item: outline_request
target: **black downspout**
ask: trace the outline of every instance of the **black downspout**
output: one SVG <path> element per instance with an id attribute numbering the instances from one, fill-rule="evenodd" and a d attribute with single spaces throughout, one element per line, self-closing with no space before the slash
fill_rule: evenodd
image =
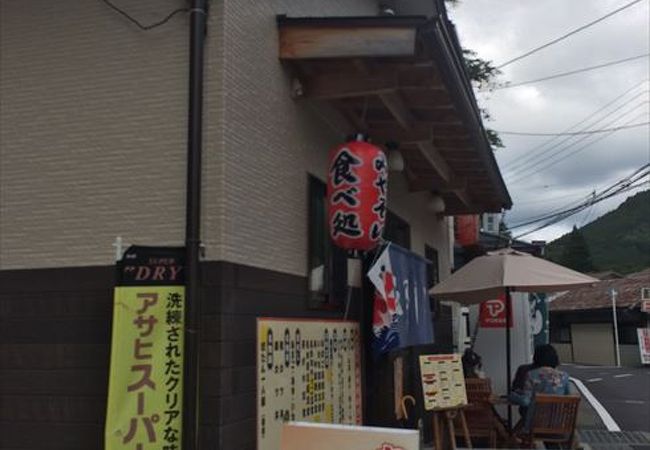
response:
<path id="1" fill-rule="evenodd" d="M 201 163 L 202 137 L 203 85 L 204 50 L 205 38 L 207 28 L 207 0 L 192 0 L 190 12 L 190 52 L 187 164 L 185 257 L 186 273 L 186 293 L 184 371 L 183 417 L 182 449 L 187 450 L 198 450 L 199 424 L 198 416 L 199 406 L 199 382 L 200 304 L 201 297 L 199 263 L 200 237 Z"/>

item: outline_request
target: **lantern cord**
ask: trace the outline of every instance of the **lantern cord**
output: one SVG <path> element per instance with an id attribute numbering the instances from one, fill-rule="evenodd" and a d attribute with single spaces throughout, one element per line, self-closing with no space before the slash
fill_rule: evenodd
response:
<path id="1" fill-rule="evenodd" d="M 347 290 L 346 303 L 344 316 L 344 320 L 348 320 L 349 310 L 352 298 L 352 287 L 348 285 Z"/>

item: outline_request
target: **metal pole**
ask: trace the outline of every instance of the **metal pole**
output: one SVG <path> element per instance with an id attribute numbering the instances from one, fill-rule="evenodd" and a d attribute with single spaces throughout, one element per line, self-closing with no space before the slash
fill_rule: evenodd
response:
<path id="1" fill-rule="evenodd" d="M 614 328 L 615 350 L 616 363 L 617 367 L 620 367 L 620 353 L 618 331 L 618 325 L 616 305 L 617 291 L 613 288 L 610 289 L 610 294 L 612 302 L 612 312 Z"/>
<path id="2" fill-rule="evenodd" d="M 512 374 L 511 365 L 511 329 L 510 331 L 511 323 L 511 293 L 510 288 L 506 287 L 506 299 L 505 297 L 506 305 L 506 366 L 507 374 L 506 378 L 507 386 L 507 393 L 509 398 L 511 391 L 511 372 Z M 512 429 L 512 409 L 509 402 L 507 407 L 508 411 L 508 429 Z"/>
<path id="3" fill-rule="evenodd" d="M 192 0 L 190 12 L 190 54 L 187 165 L 185 262 L 186 290 L 184 373 L 183 418 L 182 450 L 198 450 L 199 422 L 198 418 L 199 402 L 199 377 L 200 305 L 201 296 L 199 282 L 200 222 L 202 127 L 204 50 L 207 16 L 207 0 Z"/>

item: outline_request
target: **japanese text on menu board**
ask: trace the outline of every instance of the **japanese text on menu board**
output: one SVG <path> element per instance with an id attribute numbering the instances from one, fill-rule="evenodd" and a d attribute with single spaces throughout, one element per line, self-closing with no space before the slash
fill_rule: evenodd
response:
<path id="1" fill-rule="evenodd" d="M 423 390 L 424 404 L 426 410 L 439 410 L 453 408 L 467 404 L 467 400 L 465 384 L 460 355 L 456 354 L 451 354 L 447 355 L 420 355 L 420 366 Z"/>
<path id="2" fill-rule="evenodd" d="M 278 450 L 280 443 L 282 425 L 288 421 L 316 422 L 346 424 L 361 424 L 360 353 L 358 324 L 352 322 L 281 319 L 258 319 L 257 359 L 258 363 L 257 386 L 257 436 L 258 450 Z"/>

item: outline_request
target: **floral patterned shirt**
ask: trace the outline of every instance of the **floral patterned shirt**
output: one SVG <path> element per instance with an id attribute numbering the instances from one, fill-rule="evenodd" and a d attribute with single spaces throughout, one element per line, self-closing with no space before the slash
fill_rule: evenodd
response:
<path id="1" fill-rule="evenodd" d="M 524 385 L 524 391 L 512 392 L 509 399 L 525 408 L 525 427 L 527 430 L 531 421 L 533 408 L 530 407 L 534 401 L 535 394 L 566 395 L 570 395 L 570 388 L 569 377 L 567 373 L 550 367 L 541 367 L 528 372 Z"/>

